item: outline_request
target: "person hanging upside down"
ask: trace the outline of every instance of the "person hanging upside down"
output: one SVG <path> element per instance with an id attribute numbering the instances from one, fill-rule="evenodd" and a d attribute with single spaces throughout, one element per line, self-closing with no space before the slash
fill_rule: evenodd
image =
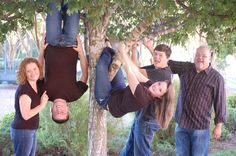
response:
<path id="1" fill-rule="evenodd" d="M 153 82 L 147 78 L 139 71 L 138 67 L 134 64 L 130 58 L 127 53 L 128 49 L 124 43 L 121 44 L 118 50 L 118 56 L 120 56 L 127 76 L 129 86 L 125 85 L 124 77 L 121 68 L 119 70 L 113 80 L 110 83 L 108 76 L 108 70 L 113 58 L 115 52 L 112 48 L 108 47 L 104 48 L 101 55 L 96 67 L 95 93 L 95 97 L 99 105 L 103 108 L 107 110 L 115 117 L 121 117 L 126 114 L 130 112 L 134 112 L 142 108 L 147 106 L 152 103 L 158 102 L 162 105 L 165 105 L 168 109 L 171 105 L 171 108 L 174 107 L 174 88 L 170 81 L 161 81 Z M 161 110 L 157 110 L 157 119 L 162 127 L 165 128 L 167 127 L 169 123 L 166 119 L 165 113 L 161 113 Z"/>
<path id="2" fill-rule="evenodd" d="M 88 77 L 88 67 L 86 58 L 83 49 L 81 40 L 78 34 L 79 26 L 79 13 L 75 12 L 70 15 L 67 14 L 67 4 L 62 3 L 61 10 L 58 9 L 55 3 L 49 3 L 50 12 L 47 14 L 46 23 L 46 40 L 43 36 L 42 44 L 38 60 L 42 66 L 44 66 L 45 73 L 44 82 L 44 89 L 46 90 L 49 97 L 49 101 L 53 102 L 51 110 L 52 114 L 52 120 L 59 124 L 64 123 L 69 120 L 69 103 L 78 100 L 87 91 L 88 87 L 87 83 Z M 80 62 L 81 74 L 80 78 L 77 78 L 77 63 Z"/>

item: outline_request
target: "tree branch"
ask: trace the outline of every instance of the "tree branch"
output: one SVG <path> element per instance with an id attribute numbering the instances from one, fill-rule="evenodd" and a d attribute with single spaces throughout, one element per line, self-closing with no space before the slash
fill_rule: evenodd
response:
<path id="1" fill-rule="evenodd" d="M 179 0 L 176 0 L 174 1 L 184 9 L 191 13 L 196 14 L 194 15 L 199 15 L 202 13 L 184 4 L 183 1 Z M 221 19 L 231 19 L 233 18 L 231 14 L 219 14 L 215 12 L 208 12 L 208 15 L 217 17 Z"/>
<path id="2" fill-rule="evenodd" d="M 103 18 L 102 22 L 103 20 L 102 24 L 105 28 L 105 32 L 106 31 L 109 24 L 110 19 L 114 12 L 115 12 L 119 5 L 117 4 L 113 4 L 115 5 L 111 6 L 111 8 L 107 8 L 102 18 Z"/>
<path id="3" fill-rule="evenodd" d="M 152 20 L 144 20 L 140 22 L 128 35 L 128 36 L 125 41 L 127 43 L 134 41 L 138 41 L 139 38 L 145 30 L 147 30 L 148 27 L 152 24 Z M 112 81 L 112 80 L 118 71 L 121 65 L 121 61 L 119 57 L 119 55 L 116 55 L 111 64 L 109 68 L 109 80 Z"/>
<path id="4" fill-rule="evenodd" d="M 148 26 L 149 28 L 152 23 L 152 20 L 147 20 L 149 19 L 145 20 L 144 20 L 139 23 L 137 27 L 136 27 L 129 33 L 127 39 L 126 37 L 126 41 L 137 41 L 144 31 L 147 30 Z"/>
<path id="5" fill-rule="evenodd" d="M 148 38 L 153 39 L 156 37 L 157 37 L 168 34 L 174 32 L 175 32 L 182 28 L 183 26 L 183 24 L 179 24 L 181 25 L 177 25 L 176 27 L 173 27 L 165 29 L 152 32 L 149 36 L 148 34 Z"/>

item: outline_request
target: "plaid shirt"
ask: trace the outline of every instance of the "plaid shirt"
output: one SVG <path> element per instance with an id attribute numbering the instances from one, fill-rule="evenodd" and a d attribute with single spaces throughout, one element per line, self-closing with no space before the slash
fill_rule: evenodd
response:
<path id="1" fill-rule="evenodd" d="M 199 73 L 197 73 L 194 63 L 186 62 L 169 61 L 169 65 L 171 69 L 174 74 L 178 74 L 180 79 L 180 88 L 178 98 L 176 111 L 175 115 L 176 121 L 180 127 L 184 128 L 193 129 L 208 129 L 210 124 L 211 117 L 212 107 L 213 106 L 215 113 L 215 119 L 214 117 L 215 124 L 225 122 L 226 116 L 226 97 L 225 93 L 224 80 L 222 76 L 214 69 L 210 66 L 205 70 Z"/>

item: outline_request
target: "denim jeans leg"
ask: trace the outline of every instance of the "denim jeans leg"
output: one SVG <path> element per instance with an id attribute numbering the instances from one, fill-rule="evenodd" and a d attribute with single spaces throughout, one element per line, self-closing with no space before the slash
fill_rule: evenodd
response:
<path id="1" fill-rule="evenodd" d="M 134 156 L 134 133 L 135 121 L 134 121 L 132 126 L 131 129 L 128 139 L 125 146 L 123 148 L 120 152 L 119 156 Z"/>
<path id="2" fill-rule="evenodd" d="M 30 156 L 34 156 L 36 152 L 37 142 L 37 135 L 36 130 L 34 134 L 33 132 L 33 139 L 32 143 L 33 141 L 32 148 L 30 154 Z"/>
<path id="3" fill-rule="evenodd" d="M 60 45 L 59 44 L 62 33 L 61 25 L 62 19 L 60 12 L 57 8 L 55 4 L 56 3 L 49 3 L 50 12 L 47 14 L 46 21 L 46 42 L 54 46 Z"/>
<path id="4" fill-rule="evenodd" d="M 190 147 L 191 149 L 190 143 L 191 145 L 190 140 L 190 136 L 188 131 L 187 130 L 187 129 L 182 128 L 177 125 L 179 124 L 176 124 L 175 132 L 175 136 L 176 150 L 176 156 L 190 156 Z"/>
<path id="5" fill-rule="evenodd" d="M 77 45 L 77 41 L 76 38 L 78 34 L 79 30 L 79 26 L 80 14 L 77 12 L 75 12 L 70 15 L 66 14 L 64 21 L 64 42 L 65 46 L 69 47 L 70 46 L 75 46 Z"/>
<path id="6" fill-rule="evenodd" d="M 208 150 L 210 139 L 210 130 L 208 129 L 204 130 L 193 130 L 191 137 L 191 145 L 192 143 L 191 154 L 193 156 L 208 156 Z"/>
<path id="7" fill-rule="evenodd" d="M 151 150 L 150 150 L 152 139 L 153 141 L 154 134 L 159 128 L 159 127 L 156 123 L 147 121 L 139 120 L 135 119 L 131 129 L 131 131 L 129 135 L 129 138 L 125 146 L 120 153 L 120 156 L 151 156 Z M 136 119 L 136 116 L 135 117 Z"/>
<path id="8" fill-rule="evenodd" d="M 12 142 L 13 140 L 14 150 L 14 155 L 17 156 L 35 156 L 36 150 L 36 130 L 17 129 L 15 129 L 11 128 L 10 130 L 11 136 Z"/>
<path id="9" fill-rule="evenodd" d="M 121 68 L 120 68 L 111 82 L 112 88 L 112 92 L 113 92 L 120 89 L 124 89 L 126 87 L 124 79 L 124 76 L 122 71 Z"/>
<path id="10" fill-rule="evenodd" d="M 111 62 L 112 57 L 110 52 L 108 51 L 103 51 L 98 62 L 96 66 L 96 71 L 95 88 L 95 97 L 99 105 L 105 108 L 106 106 L 106 102 L 105 104 L 103 103 L 104 101 L 110 94 L 112 87 L 108 77 L 108 69 Z"/>
<path id="11" fill-rule="evenodd" d="M 153 139 L 154 135 L 154 132 L 158 130 L 157 124 L 148 121 L 140 120 L 136 120 L 136 123 L 134 135 L 134 155 L 151 156 L 151 152 L 150 147 L 151 149 L 151 143 Z"/>

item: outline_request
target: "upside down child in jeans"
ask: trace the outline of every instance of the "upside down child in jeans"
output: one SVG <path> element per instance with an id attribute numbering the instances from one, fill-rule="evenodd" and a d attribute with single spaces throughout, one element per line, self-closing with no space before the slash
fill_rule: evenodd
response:
<path id="1" fill-rule="evenodd" d="M 127 75 L 128 82 L 128 86 L 125 85 L 123 73 L 120 68 L 113 80 L 110 82 L 108 77 L 108 73 L 109 65 L 111 64 L 113 56 L 115 55 L 115 51 L 108 47 L 104 48 L 96 67 L 95 95 L 96 100 L 101 107 L 107 110 L 115 117 L 121 117 L 127 113 L 136 111 L 152 103 L 158 102 L 165 105 L 167 107 L 171 105 L 174 101 L 174 89 L 172 84 L 168 81 L 163 81 L 153 82 L 140 73 L 138 67 L 134 64 L 130 58 L 127 53 L 128 49 L 124 43 L 121 44 L 118 50 L 118 55 L 119 55 Z M 157 117 L 160 122 L 161 127 L 166 127 L 165 117 L 159 110 L 157 113 Z"/>

